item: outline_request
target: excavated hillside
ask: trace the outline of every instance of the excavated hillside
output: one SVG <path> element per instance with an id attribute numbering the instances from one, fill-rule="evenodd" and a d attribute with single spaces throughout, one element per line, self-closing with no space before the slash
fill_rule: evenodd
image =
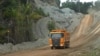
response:
<path id="1" fill-rule="evenodd" d="M 80 13 L 76 13 L 72 10 L 68 8 L 60 9 L 58 7 L 52 6 L 49 4 L 45 2 L 46 3 L 42 2 L 47 0 L 34 0 L 35 3 L 37 7 L 42 8 L 45 13 L 48 14 L 49 14 L 49 16 L 41 19 L 36 23 L 33 22 L 33 26 L 32 30 L 33 30 L 34 37 L 36 37 L 37 41 L 33 42 L 25 42 L 15 45 L 13 45 L 10 43 L 2 45 L 0 45 L 0 53 L 4 54 L 2 56 L 66 56 L 66 55 L 70 56 L 74 56 L 75 52 L 80 51 L 82 49 L 87 49 L 87 47 L 93 47 L 95 50 L 95 48 L 99 48 L 100 44 L 99 45 L 100 41 L 100 15 L 99 17 L 100 13 L 100 12 L 94 12 L 93 14 L 89 15 L 89 14 L 84 16 L 84 15 Z M 47 27 L 47 23 L 52 20 L 56 22 L 57 27 L 61 28 L 65 28 L 66 29 L 71 33 L 70 48 L 66 49 L 63 49 L 51 50 L 49 46 L 48 45 L 48 37 L 49 31 Z M 9 54 L 5 54 L 6 53 L 11 53 Z"/>
<path id="2" fill-rule="evenodd" d="M 47 25 L 48 27 L 48 22 L 50 21 L 54 21 L 56 25 L 56 27 L 61 28 L 69 29 L 68 30 L 69 32 L 73 32 L 74 28 L 78 25 L 83 16 L 84 15 L 80 13 L 76 13 L 72 10 L 68 8 L 60 9 L 54 5 L 52 5 L 46 2 L 51 1 L 54 3 L 56 3 L 56 1 L 48 0 L 31 0 L 33 4 L 33 8 L 35 6 L 42 9 L 44 12 L 44 13 L 48 15 L 47 17 L 44 17 L 40 19 L 36 22 L 31 23 L 34 24 L 32 26 L 32 30 L 33 38 L 31 38 L 32 40 L 36 39 L 36 41 L 30 42 L 25 42 L 14 45 L 11 43 L 0 44 L 0 53 L 4 53 L 2 54 L 6 53 L 18 51 L 23 50 L 32 49 L 43 46 L 48 44 L 48 37 L 49 31 Z"/>
<path id="3" fill-rule="evenodd" d="M 100 23 L 98 20 L 95 24 L 94 22 L 94 18 L 93 15 L 85 15 L 83 19 L 81 21 L 79 25 L 78 25 L 71 38 L 70 48 L 66 49 L 62 49 L 61 51 L 61 49 L 55 50 L 50 50 L 49 47 L 45 46 L 45 47 L 34 50 L 30 50 L 17 52 L 9 54 L 3 55 L 4 56 L 67 56 L 65 55 L 70 56 L 72 56 L 78 53 L 76 52 L 78 51 L 86 48 L 86 50 L 88 46 L 96 47 L 94 46 L 98 47 L 97 46 L 99 47 L 100 43 L 99 45 L 100 39 L 99 40 L 100 34 Z M 79 54 L 76 56 L 80 55 L 80 51 Z M 89 52 L 89 49 L 88 50 Z"/>

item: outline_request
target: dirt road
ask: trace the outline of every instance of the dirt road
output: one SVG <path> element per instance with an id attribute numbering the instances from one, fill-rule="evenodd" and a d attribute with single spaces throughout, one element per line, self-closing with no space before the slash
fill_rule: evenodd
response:
<path id="1" fill-rule="evenodd" d="M 3 56 L 63 56 L 61 55 L 65 56 L 72 52 L 74 52 L 80 49 L 76 47 L 75 48 L 63 49 L 58 49 L 52 50 L 48 47 L 44 47 L 46 48 L 40 48 L 35 50 L 31 50 L 21 51 L 13 53 L 2 55 Z"/>
<path id="2" fill-rule="evenodd" d="M 100 24 L 99 23 L 94 26 L 96 27 L 92 28 L 90 27 L 92 27 L 93 19 L 91 15 L 86 15 L 80 23 L 78 27 L 77 27 L 75 32 L 74 33 L 71 38 L 70 48 L 66 49 L 59 49 L 51 50 L 49 46 L 48 46 L 34 50 L 31 50 L 21 51 L 13 53 L 2 55 L 3 56 L 66 56 L 71 53 L 79 50 L 85 47 L 82 46 L 85 46 L 87 42 L 87 46 L 88 44 L 88 42 L 94 39 L 93 35 L 94 36 L 99 33 L 100 33 Z"/>

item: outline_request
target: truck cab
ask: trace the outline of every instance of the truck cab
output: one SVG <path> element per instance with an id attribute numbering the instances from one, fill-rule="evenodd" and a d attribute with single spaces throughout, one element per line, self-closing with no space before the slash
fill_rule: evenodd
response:
<path id="1" fill-rule="evenodd" d="M 50 32 L 49 39 L 49 44 L 51 48 L 51 49 L 60 47 L 64 48 L 69 47 L 70 40 L 69 42 L 70 38 L 69 33 L 65 30 L 61 30 L 57 29 L 59 30 L 53 30 Z"/>

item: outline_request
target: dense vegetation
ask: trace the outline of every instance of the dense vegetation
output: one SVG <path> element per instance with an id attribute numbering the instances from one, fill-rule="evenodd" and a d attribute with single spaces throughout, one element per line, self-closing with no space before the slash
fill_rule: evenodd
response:
<path id="1" fill-rule="evenodd" d="M 84 2 L 84 3 L 77 1 L 78 2 L 74 2 L 67 0 L 69 1 L 67 1 L 63 3 L 62 2 L 62 7 L 60 8 L 69 8 L 75 11 L 76 12 L 78 12 L 86 14 L 89 12 L 87 12 L 90 7 L 94 5 L 93 4 L 92 2 Z"/>
<path id="2" fill-rule="evenodd" d="M 33 39 L 32 34 L 32 30 L 31 32 L 32 27 L 32 23 L 33 21 L 37 22 L 37 20 L 38 20 L 42 17 L 46 16 L 41 8 L 36 8 L 33 4 L 35 3 L 30 1 L 30 0 L 0 0 L 0 43 L 4 43 L 8 42 L 6 43 L 10 42 L 14 43 L 14 44 L 22 42 L 31 41 Z"/>

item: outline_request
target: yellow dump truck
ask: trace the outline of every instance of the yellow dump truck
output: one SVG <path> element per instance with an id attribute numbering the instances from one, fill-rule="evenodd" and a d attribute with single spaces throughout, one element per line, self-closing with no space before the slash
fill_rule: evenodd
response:
<path id="1" fill-rule="evenodd" d="M 65 30 L 61 30 L 57 29 L 59 30 L 52 30 L 49 35 L 49 44 L 52 50 L 54 48 L 60 48 L 58 47 L 64 48 L 68 48 L 69 47 L 70 39 L 70 34 Z"/>

